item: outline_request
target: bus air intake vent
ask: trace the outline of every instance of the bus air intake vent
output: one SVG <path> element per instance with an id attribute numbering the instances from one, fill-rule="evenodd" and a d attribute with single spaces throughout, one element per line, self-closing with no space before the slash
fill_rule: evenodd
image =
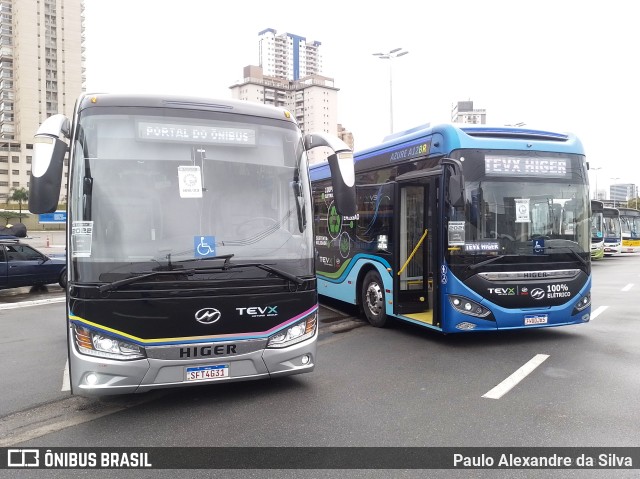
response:
<path id="1" fill-rule="evenodd" d="M 502 128 L 498 127 L 463 127 L 462 130 L 468 135 L 474 137 L 499 138 L 529 140 L 537 140 L 556 141 L 563 142 L 568 140 L 568 135 L 546 131 L 506 127 Z"/>

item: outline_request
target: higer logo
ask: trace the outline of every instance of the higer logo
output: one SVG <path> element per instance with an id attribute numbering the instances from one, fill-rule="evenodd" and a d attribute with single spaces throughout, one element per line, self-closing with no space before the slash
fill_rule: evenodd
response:
<path id="1" fill-rule="evenodd" d="M 278 315 L 277 306 L 267 306 L 263 307 L 258 307 L 236 308 L 236 309 L 241 317 L 244 315 L 253 317 L 276 316 Z"/>
<path id="2" fill-rule="evenodd" d="M 221 318 L 221 312 L 214 308 L 203 308 L 195 313 L 195 320 L 203 324 L 213 324 Z"/>
<path id="3" fill-rule="evenodd" d="M 531 289 L 530 296 L 533 298 L 537 300 L 543 299 L 545 296 L 545 292 L 543 289 L 539 288 L 536 288 L 532 290 Z"/>

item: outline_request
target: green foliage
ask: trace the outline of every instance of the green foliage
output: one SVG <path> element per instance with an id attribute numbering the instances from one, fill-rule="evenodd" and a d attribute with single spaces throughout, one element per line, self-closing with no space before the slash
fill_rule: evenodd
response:
<path id="1" fill-rule="evenodd" d="M 21 220 L 22 217 L 27 217 L 30 215 L 27 213 L 20 213 L 16 211 L 0 211 L 0 218 L 4 219 L 5 223 L 5 226 L 9 224 L 13 219 L 19 219 L 18 223 L 19 222 L 23 222 Z"/>
<path id="2" fill-rule="evenodd" d="M 15 201 L 19 204 L 19 222 L 22 222 L 23 215 L 22 210 L 23 202 L 28 201 L 29 194 L 27 190 L 23 187 L 18 188 L 14 187 L 10 190 L 13 192 L 9 195 L 8 200 Z"/>
<path id="3" fill-rule="evenodd" d="M 627 203 L 627 205 L 629 208 L 640 209 L 639 207 L 640 203 L 640 197 L 636 197 L 638 198 L 630 199 Z"/>

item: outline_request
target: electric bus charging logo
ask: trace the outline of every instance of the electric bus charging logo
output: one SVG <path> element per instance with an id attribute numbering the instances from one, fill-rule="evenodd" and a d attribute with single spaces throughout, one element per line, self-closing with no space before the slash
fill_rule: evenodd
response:
<path id="1" fill-rule="evenodd" d="M 350 243 L 351 243 L 349 234 L 345 232 L 344 232 L 340 235 L 339 244 L 340 254 L 344 259 L 348 258 L 350 251 Z"/>
<path id="2" fill-rule="evenodd" d="M 341 231 L 342 227 L 342 217 L 338 213 L 335 204 L 332 202 L 329 208 L 327 219 L 329 233 L 333 239 L 338 237 Z"/>

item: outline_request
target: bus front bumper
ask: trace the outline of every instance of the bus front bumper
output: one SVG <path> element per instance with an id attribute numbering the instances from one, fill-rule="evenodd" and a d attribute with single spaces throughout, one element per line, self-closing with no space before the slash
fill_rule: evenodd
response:
<path id="1" fill-rule="evenodd" d="M 70 356 L 70 379 L 73 394 L 85 396 L 100 396 L 149 392 L 155 389 L 169 388 L 225 382 L 232 382 L 261 379 L 311 372 L 315 366 L 318 330 L 314 336 L 304 341 L 285 348 L 264 349 L 266 339 L 261 348 L 248 353 L 231 356 L 218 356 L 214 358 L 169 360 L 169 359 L 148 358 L 129 361 L 121 361 L 101 358 L 80 354 L 73 346 Z M 208 379 L 189 380 L 187 370 L 192 368 L 215 367 L 224 366 L 228 367 L 228 376 Z M 190 344 L 182 346 L 194 347 Z"/>

